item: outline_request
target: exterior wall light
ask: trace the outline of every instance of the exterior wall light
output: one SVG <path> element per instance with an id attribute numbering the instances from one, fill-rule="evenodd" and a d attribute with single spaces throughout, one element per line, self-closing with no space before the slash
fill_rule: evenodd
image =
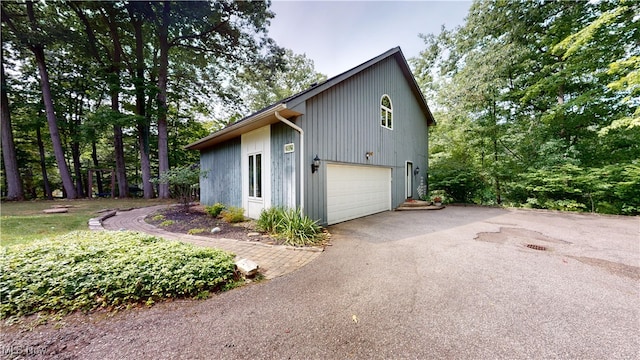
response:
<path id="1" fill-rule="evenodd" d="M 419 167 L 416 167 L 414 170 L 413 175 L 416 176 L 419 174 Z"/>
<path id="2" fill-rule="evenodd" d="M 313 174 L 314 173 L 317 172 L 320 166 L 320 159 L 316 153 L 315 159 L 314 157 L 313 162 L 311 165 L 311 169 Z"/>

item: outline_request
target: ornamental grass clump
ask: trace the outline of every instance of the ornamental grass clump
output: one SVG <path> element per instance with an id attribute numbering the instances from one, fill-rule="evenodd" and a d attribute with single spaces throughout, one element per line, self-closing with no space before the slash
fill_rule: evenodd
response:
<path id="1" fill-rule="evenodd" d="M 260 231 L 267 232 L 282 240 L 286 245 L 301 246 L 317 245 L 323 242 L 325 238 L 321 227 L 317 222 L 302 214 L 300 209 L 285 209 L 281 207 L 275 207 L 263 211 L 257 221 L 257 226 Z"/>
<path id="2" fill-rule="evenodd" d="M 194 297 L 228 287 L 235 282 L 234 254 L 217 249 L 201 248 L 178 242 L 172 242 L 147 235 L 130 232 L 99 232 L 77 231 L 51 239 L 8 247 L 0 258 L 0 318 L 29 315 L 35 313 L 67 313 L 78 310 L 88 311 L 99 308 L 115 309 L 139 303 L 151 304 L 161 299 L 183 297 Z"/>

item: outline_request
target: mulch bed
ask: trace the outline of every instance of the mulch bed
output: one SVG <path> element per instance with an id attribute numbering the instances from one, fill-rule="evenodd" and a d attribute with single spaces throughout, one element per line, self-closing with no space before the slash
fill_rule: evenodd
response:
<path id="1" fill-rule="evenodd" d="M 206 231 L 191 235 L 213 238 L 223 238 L 232 239 L 270 244 L 279 244 L 280 241 L 262 233 L 258 236 L 249 237 L 248 233 L 257 232 L 255 221 L 251 220 L 234 224 L 230 224 L 219 218 L 214 218 L 205 212 L 203 206 L 198 205 L 189 207 L 188 213 L 182 206 L 173 206 L 159 211 L 146 217 L 146 222 L 170 232 L 177 233 L 188 234 L 190 230 L 197 229 L 204 229 Z M 220 227 L 221 231 L 217 233 L 212 233 L 211 230 L 216 227 Z M 160 225 L 167 220 L 174 221 L 169 225 Z M 157 215 L 163 215 L 162 219 Z"/>

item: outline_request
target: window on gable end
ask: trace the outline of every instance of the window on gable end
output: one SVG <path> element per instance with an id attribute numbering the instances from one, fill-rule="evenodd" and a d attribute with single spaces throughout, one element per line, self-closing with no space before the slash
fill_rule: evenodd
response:
<path id="1" fill-rule="evenodd" d="M 389 96 L 385 94 L 382 97 L 380 103 L 381 126 L 393 130 L 393 122 L 392 105 L 391 100 Z"/>

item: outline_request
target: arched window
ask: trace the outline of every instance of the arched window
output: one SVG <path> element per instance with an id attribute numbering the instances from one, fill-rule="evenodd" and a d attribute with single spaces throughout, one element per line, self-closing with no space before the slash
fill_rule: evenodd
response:
<path id="1" fill-rule="evenodd" d="M 392 107 L 391 98 L 386 94 L 382 96 L 380 104 L 381 126 L 389 129 L 393 129 L 393 124 Z"/>

